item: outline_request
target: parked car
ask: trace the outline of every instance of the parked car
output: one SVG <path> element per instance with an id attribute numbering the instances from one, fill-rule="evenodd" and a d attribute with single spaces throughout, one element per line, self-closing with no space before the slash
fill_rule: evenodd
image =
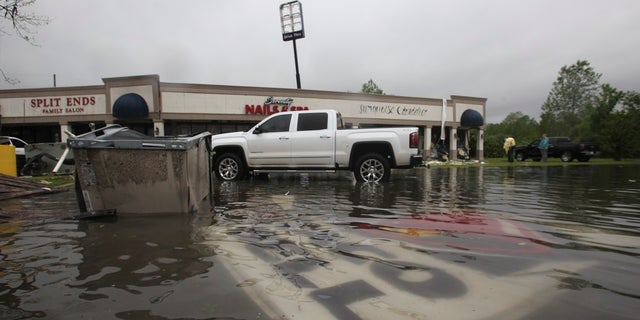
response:
<path id="1" fill-rule="evenodd" d="M 16 149 L 16 155 L 19 156 L 24 156 L 25 154 L 25 147 L 28 143 L 19 138 L 15 137 L 7 136 L 0 136 L 0 145 L 11 145 L 15 147 Z"/>
<path id="2" fill-rule="evenodd" d="M 593 156 L 599 153 L 599 147 L 596 143 L 584 142 L 574 143 L 567 137 L 549 137 L 548 158 L 559 158 L 564 162 L 569 162 L 575 159 L 581 162 L 589 161 Z M 524 146 L 516 146 L 514 151 L 516 160 L 520 161 L 524 161 L 527 159 L 531 159 L 535 161 L 539 161 L 541 157 L 540 151 L 538 147 L 540 139 L 537 139 Z"/>
<path id="3" fill-rule="evenodd" d="M 340 114 L 333 110 L 315 110 L 309 111 L 279 112 L 270 116 L 246 132 L 227 133 L 212 136 L 212 148 L 215 153 L 213 160 L 216 177 L 222 180 L 236 180 L 244 178 L 249 171 L 257 174 L 269 172 L 334 172 L 338 170 L 352 170 L 357 181 L 374 182 L 389 180 L 391 168 L 408 168 L 423 164 L 419 146 L 419 136 L 417 127 L 354 129 L 345 129 Z"/>

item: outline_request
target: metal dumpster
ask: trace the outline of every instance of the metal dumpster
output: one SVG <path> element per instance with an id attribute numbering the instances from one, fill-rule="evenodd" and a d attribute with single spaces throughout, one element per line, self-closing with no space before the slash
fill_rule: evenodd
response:
<path id="1" fill-rule="evenodd" d="M 68 139 L 67 143 L 74 153 L 78 201 L 81 211 L 89 211 L 114 209 L 119 213 L 191 213 L 200 211 L 207 203 L 204 199 L 208 197 L 210 206 L 212 189 L 210 164 L 211 134 L 206 132 L 186 137 L 151 137 L 119 125 L 111 125 Z"/>

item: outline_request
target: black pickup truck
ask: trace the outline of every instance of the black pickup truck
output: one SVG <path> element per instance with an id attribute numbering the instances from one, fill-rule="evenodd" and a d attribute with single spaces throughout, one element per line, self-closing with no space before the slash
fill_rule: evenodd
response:
<path id="1" fill-rule="evenodd" d="M 599 153 L 599 146 L 594 143 L 584 142 L 574 143 L 567 137 L 549 137 L 548 157 L 560 158 L 564 162 L 569 162 L 575 159 L 581 162 L 585 162 L 598 153 Z M 532 159 L 535 161 L 539 161 L 542 156 L 538 147 L 540 139 L 537 139 L 527 145 L 523 146 L 516 146 L 514 152 L 516 160 L 520 161 L 524 161 L 527 159 Z"/>

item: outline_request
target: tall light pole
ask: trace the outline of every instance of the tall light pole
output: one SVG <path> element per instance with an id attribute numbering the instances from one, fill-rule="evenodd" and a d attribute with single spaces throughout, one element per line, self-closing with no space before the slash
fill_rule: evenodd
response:
<path id="1" fill-rule="evenodd" d="M 293 41 L 297 88 L 301 89 L 300 75 L 299 72 L 297 54 L 296 39 L 304 38 L 305 36 L 304 32 L 302 8 L 300 1 L 292 1 L 281 5 L 280 6 L 280 13 L 283 41 Z"/>

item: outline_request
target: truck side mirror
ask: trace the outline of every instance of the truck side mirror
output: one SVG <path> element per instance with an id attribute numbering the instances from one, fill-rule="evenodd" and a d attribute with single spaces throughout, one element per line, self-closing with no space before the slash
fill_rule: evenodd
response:
<path id="1" fill-rule="evenodd" d="M 256 127 L 253 131 L 253 134 L 261 134 L 263 131 L 261 127 L 260 126 Z"/>

